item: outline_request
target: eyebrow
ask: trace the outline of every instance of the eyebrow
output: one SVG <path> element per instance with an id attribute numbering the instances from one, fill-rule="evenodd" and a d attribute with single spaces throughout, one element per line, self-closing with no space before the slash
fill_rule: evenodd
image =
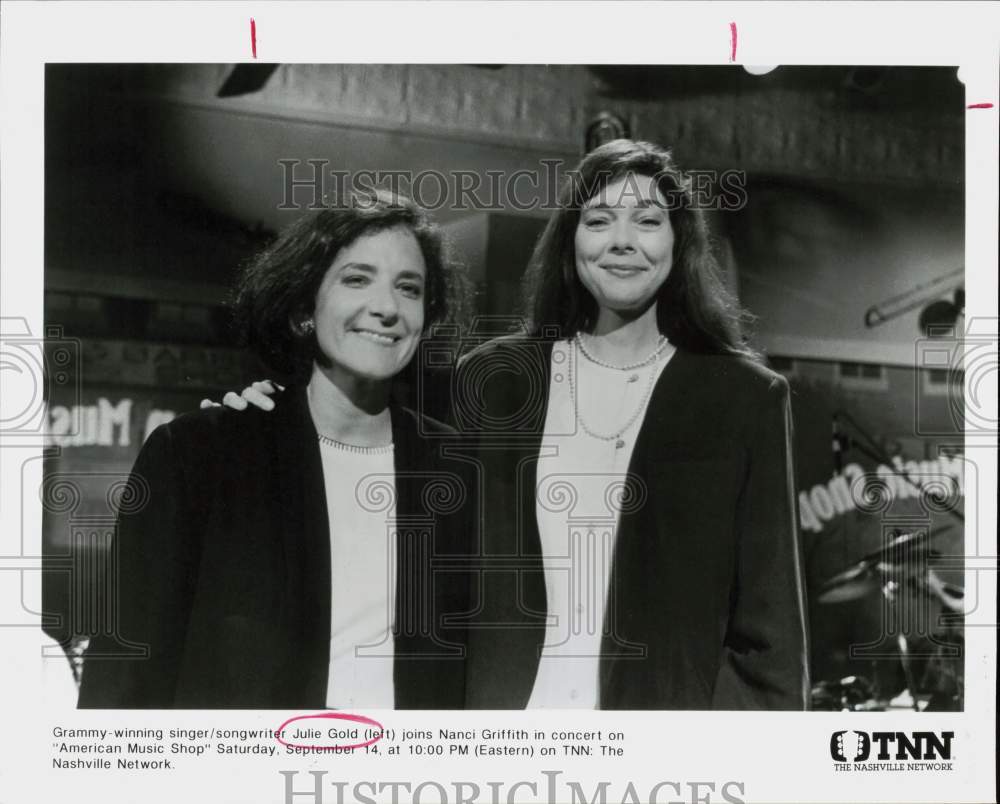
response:
<path id="1" fill-rule="evenodd" d="M 347 263 L 341 267 L 341 273 L 349 269 L 356 270 L 369 274 L 375 274 L 379 271 L 376 267 L 367 263 L 355 262 L 353 263 Z M 396 278 L 415 279 L 420 280 L 421 282 L 425 281 L 424 275 L 416 271 L 405 270 L 400 272 Z"/>
<path id="2" fill-rule="evenodd" d="M 593 204 L 586 204 L 582 207 L 582 211 L 591 210 L 612 210 L 625 208 L 624 205 L 614 205 L 603 202 Z M 653 207 L 660 209 L 664 209 L 667 205 L 651 199 L 643 199 L 636 202 L 635 209 L 645 209 Z"/>

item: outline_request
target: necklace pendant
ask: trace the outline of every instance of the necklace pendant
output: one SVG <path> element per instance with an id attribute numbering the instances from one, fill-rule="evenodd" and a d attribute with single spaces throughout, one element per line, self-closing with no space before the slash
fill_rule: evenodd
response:
<path id="1" fill-rule="evenodd" d="M 625 442 L 622 438 L 618 438 L 615 443 L 615 447 L 616 449 L 620 449 L 624 447 L 625 446 Z"/>

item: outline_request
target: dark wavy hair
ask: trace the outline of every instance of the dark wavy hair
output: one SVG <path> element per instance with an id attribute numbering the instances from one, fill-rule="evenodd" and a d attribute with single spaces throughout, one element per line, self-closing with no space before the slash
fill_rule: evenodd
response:
<path id="1" fill-rule="evenodd" d="M 659 330 L 676 346 L 698 353 L 742 355 L 757 360 L 759 356 L 743 339 L 743 325 L 751 320 L 722 283 L 717 262 L 711 252 L 707 225 L 702 211 L 693 207 L 690 183 L 671 158 L 670 152 L 648 142 L 620 139 L 603 144 L 585 156 L 577 168 L 568 175 L 559 195 L 559 207 L 549 220 L 534 251 L 523 284 L 524 309 L 536 334 L 551 332 L 553 337 L 570 337 L 581 331 L 587 332 L 597 323 L 597 304 L 576 273 L 574 240 L 583 205 L 609 185 L 631 174 L 653 177 L 668 204 L 669 218 L 675 235 L 672 269 L 657 295 L 657 319 Z"/>
<path id="2" fill-rule="evenodd" d="M 267 365 L 288 379 L 304 379 L 319 353 L 315 333 L 303 333 L 298 324 L 313 313 L 316 295 L 325 275 L 339 251 L 363 236 L 403 226 L 414 233 L 426 264 L 424 334 L 435 324 L 461 321 L 467 304 L 468 286 L 463 267 L 452 259 L 440 229 L 433 223 L 427 212 L 403 195 L 375 189 L 369 193 L 344 198 L 332 206 L 304 216 L 284 229 L 275 241 L 244 268 L 233 291 L 231 302 L 234 324 L 242 344 L 250 347 Z"/>

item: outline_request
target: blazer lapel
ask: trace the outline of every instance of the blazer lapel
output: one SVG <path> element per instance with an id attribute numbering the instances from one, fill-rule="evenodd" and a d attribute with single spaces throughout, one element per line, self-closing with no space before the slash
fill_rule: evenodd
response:
<path id="1" fill-rule="evenodd" d="M 539 458 L 543 440 L 548 408 L 553 342 L 545 341 L 526 345 L 533 350 L 531 357 L 540 361 L 531 377 L 526 374 L 519 377 L 521 383 L 520 396 L 531 409 L 527 444 L 518 444 L 519 454 L 528 456 L 518 466 L 518 481 L 520 485 L 518 544 L 519 564 L 524 568 L 518 574 L 516 597 L 518 613 L 524 621 L 524 627 L 515 633 L 524 634 L 514 650 L 519 654 L 505 659 L 500 666 L 515 667 L 523 666 L 529 671 L 521 675 L 516 704 L 519 708 L 527 708 L 537 674 L 541 650 L 545 639 L 548 608 L 541 539 L 536 514 Z M 541 377 L 540 387 L 534 384 L 535 377 Z"/>
<path id="2" fill-rule="evenodd" d="M 485 496 L 483 554 L 483 569 L 484 599 L 480 617 L 484 627 L 471 626 L 467 702 L 469 708 L 523 709 L 530 700 L 544 638 L 547 603 L 540 537 L 535 512 L 538 463 L 548 405 L 552 341 L 513 339 L 488 347 L 497 351 L 484 358 L 518 370 L 504 373 L 502 383 L 495 379 L 488 385 L 490 396 L 484 407 L 492 413 L 501 412 L 504 420 L 516 420 L 517 424 L 504 429 L 492 422 L 482 422 L 473 437 L 477 446 Z"/>
<path id="3" fill-rule="evenodd" d="M 280 680 L 284 694 L 297 701 L 307 701 L 317 707 L 324 706 L 329 669 L 329 644 L 331 629 L 331 562 L 329 524 L 322 464 L 316 431 L 309 412 L 305 387 L 287 391 L 271 414 L 275 417 L 273 456 L 278 466 L 278 506 L 284 550 L 287 607 L 286 620 L 292 631 L 292 645 L 289 665 L 285 669 L 286 677 Z"/>
<path id="4" fill-rule="evenodd" d="M 662 561 L 670 558 L 662 555 L 667 546 L 662 534 L 636 528 L 640 510 L 621 514 L 614 546 L 599 669 L 600 707 L 613 709 L 616 703 L 610 699 L 615 675 L 621 661 L 640 656 L 649 662 L 648 647 L 641 639 L 633 641 L 631 635 L 646 633 L 645 622 L 663 616 L 647 597 L 653 586 L 649 580 L 656 574 L 652 567 L 663 566 Z M 648 485 L 644 495 L 634 489 L 626 497 L 647 496 L 646 506 L 656 505 L 656 491 L 648 464 L 657 459 L 654 450 L 670 435 L 673 425 L 670 413 L 684 403 L 684 392 L 692 384 L 690 355 L 679 347 L 657 380 L 636 438 L 636 444 L 628 466 L 629 484 L 634 484 L 637 477 Z"/>
<path id="5" fill-rule="evenodd" d="M 395 512 L 395 556 L 396 568 L 394 630 L 395 661 L 393 670 L 395 705 L 397 709 L 413 708 L 416 702 L 432 699 L 434 678 L 421 671 L 420 662 L 401 658 L 412 651 L 419 652 L 422 629 L 419 619 L 428 613 L 423 610 L 433 593 L 429 562 L 429 540 L 422 537 L 426 524 L 426 514 L 421 503 L 422 487 L 427 478 L 420 476 L 421 471 L 428 472 L 431 468 L 425 454 L 426 447 L 417 431 L 417 423 L 407 412 L 394 405 L 390 409 L 393 436 L 396 503 Z"/>

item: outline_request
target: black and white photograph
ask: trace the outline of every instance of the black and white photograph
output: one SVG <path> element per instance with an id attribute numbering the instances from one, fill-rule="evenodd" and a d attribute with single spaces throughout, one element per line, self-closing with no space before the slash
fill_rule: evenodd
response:
<path id="1" fill-rule="evenodd" d="M 962 710 L 962 364 L 912 366 L 915 347 L 953 346 L 964 307 L 962 86 L 954 68 L 784 67 L 757 76 L 740 67 L 444 65 L 51 65 L 46 72 L 46 323 L 81 345 L 64 386 L 81 397 L 48 401 L 56 454 L 45 471 L 46 554 L 56 566 L 45 578 L 46 607 L 64 626 L 49 631 L 81 666 L 81 706 L 177 708 L 386 708 L 873 709 L 897 706 Z M 382 131 L 403 111 L 443 128 L 439 134 Z M 249 387 L 244 400 L 199 411 L 199 399 Z M 579 139 L 577 155 L 548 149 L 540 135 Z M 302 118 L 326 108 L 361 121 L 353 126 Z M 391 522 L 423 517 L 433 529 L 423 537 Z M 417 477 L 406 509 L 399 509 L 402 477 Z M 522 138 L 521 147 L 491 145 L 490 137 Z M 274 376 L 273 397 L 250 384 Z M 103 514 L 111 527 L 74 525 Z M 752 122 L 733 140 L 741 114 Z"/>
<path id="2" fill-rule="evenodd" d="M 30 72 L 40 158 L 34 210 L 19 207 L 5 181 L 3 223 L 6 241 L 31 211 L 33 307 L 3 306 L 4 508 L 19 511 L 18 533 L 5 526 L 4 626 L 31 654 L 11 667 L 40 686 L 45 703 L 26 734 L 52 791 L 86 778 L 83 801 L 188 792 L 197 774 L 220 779 L 195 801 L 771 801 L 988 800 L 971 767 L 993 753 L 995 703 L 996 300 L 982 293 L 994 248 L 969 233 L 993 227 L 997 82 L 982 83 L 982 61 L 871 59 L 749 64 L 738 51 L 754 38 L 726 17 L 714 62 L 590 58 L 555 63 L 512 45 L 509 58 L 316 58 L 266 46 L 274 15 L 214 7 L 241 22 L 242 60 L 212 60 L 195 44 L 175 57 L 43 58 Z M 830 780 L 808 789 L 796 774 L 768 787 L 765 743 Z M 603 5 L 611 26 L 641 27 L 642 4 Z M 403 7 L 426 5 L 435 22 L 449 4 L 372 4 L 408 16 Z M 675 760 L 656 768 L 658 739 Z M 18 270 L 4 253 L 5 291 Z"/>

